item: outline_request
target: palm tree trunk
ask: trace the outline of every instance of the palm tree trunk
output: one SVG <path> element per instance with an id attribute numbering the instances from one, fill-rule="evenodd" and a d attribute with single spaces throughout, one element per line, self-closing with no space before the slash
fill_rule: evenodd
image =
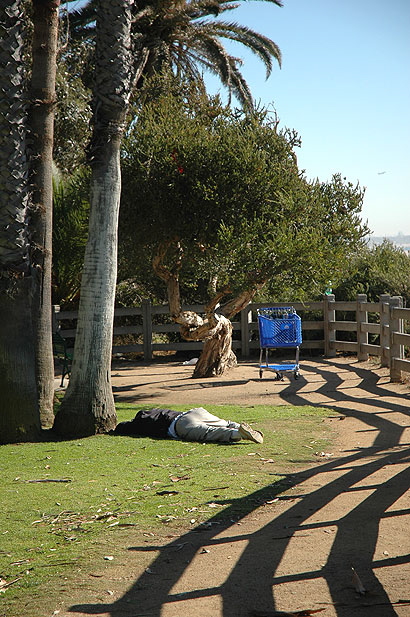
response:
<path id="1" fill-rule="evenodd" d="M 101 0 L 98 6 L 95 84 L 93 106 L 93 135 L 90 148 L 89 158 L 92 169 L 89 236 L 86 248 L 73 362 L 70 382 L 60 409 L 55 418 L 54 430 L 61 435 L 79 437 L 108 431 L 114 427 L 117 421 L 111 385 L 111 364 L 114 306 L 117 269 L 117 232 L 121 185 L 120 168 L 120 146 L 134 77 L 131 44 L 131 9 L 129 0 Z M 138 70 L 142 70 L 146 57 L 145 51 L 140 57 L 141 62 Z"/>
<path id="2" fill-rule="evenodd" d="M 53 407 L 54 391 L 54 372 L 52 338 L 51 297 L 52 241 L 52 211 L 53 203 L 52 180 L 52 164 L 55 94 L 55 87 L 59 0 L 33 0 L 33 32 L 30 124 L 31 134 L 31 179 L 33 186 L 33 194 L 34 210 L 32 218 L 33 241 L 36 248 L 33 255 L 37 265 L 39 284 L 34 300 L 33 311 L 33 321 L 35 325 L 36 343 L 36 367 L 41 424 L 44 428 L 52 426 L 54 419 Z"/>
<path id="3" fill-rule="evenodd" d="M 30 211 L 26 133 L 27 104 L 24 53 L 24 36 L 26 17 L 22 0 L 0 4 L 0 116 L 0 289 L 0 443 L 36 440 L 40 432 L 40 426 L 35 367 L 35 340 L 32 322 L 32 302 L 36 281 L 31 264 L 29 229 Z"/>

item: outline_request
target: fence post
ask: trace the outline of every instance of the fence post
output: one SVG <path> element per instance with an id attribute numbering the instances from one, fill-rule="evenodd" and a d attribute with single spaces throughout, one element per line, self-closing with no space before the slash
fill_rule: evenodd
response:
<path id="1" fill-rule="evenodd" d="M 394 367 L 394 358 L 404 359 L 404 346 L 394 341 L 394 332 L 403 332 L 403 319 L 393 318 L 393 308 L 403 308 L 403 298 L 400 296 L 395 296 L 390 298 L 390 324 L 389 328 L 390 332 L 390 380 L 393 382 L 401 382 L 401 370 Z"/>
<path id="2" fill-rule="evenodd" d="M 356 318 L 357 328 L 357 355 L 358 361 L 367 361 L 369 357 L 369 354 L 363 350 L 363 345 L 368 345 L 368 332 L 364 330 L 363 324 L 368 323 L 368 312 L 364 309 L 363 304 L 367 302 L 367 294 L 358 294 L 357 297 Z"/>
<path id="3" fill-rule="evenodd" d="M 389 330 L 390 314 L 390 309 L 389 305 L 390 299 L 390 294 L 381 294 L 380 297 L 380 332 L 381 362 L 381 367 L 388 367 L 390 364 L 390 334 Z"/>
<path id="4" fill-rule="evenodd" d="M 249 346 L 250 338 L 250 332 L 249 325 L 252 320 L 252 312 L 248 305 L 240 312 L 241 344 L 241 353 L 243 357 L 249 357 L 250 351 L 250 344 Z"/>
<path id="5" fill-rule="evenodd" d="M 324 351 L 325 357 L 336 357 L 336 351 L 334 347 L 334 343 L 336 339 L 336 331 L 331 324 L 335 321 L 336 313 L 334 308 L 335 298 L 334 294 L 324 295 L 323 302 L 324 333 Z"/>
<path id="6" fill-rule="evenodd" d="M 141 307 L 142 309 L 142 314 L 143 342 L 143 347 L 144 361 L 151 361 L 153 357 L 152 342 L 152 318 L 151 301 L 148 299 L 143 299 Z"/>
<path id="7" fill-rule="evenodd" d="M 57 332 L 60 328 L 57 317 L 57 315 L 60 311 L 60 305 L 52 305 L 52 331 L 53 333 Z"/>

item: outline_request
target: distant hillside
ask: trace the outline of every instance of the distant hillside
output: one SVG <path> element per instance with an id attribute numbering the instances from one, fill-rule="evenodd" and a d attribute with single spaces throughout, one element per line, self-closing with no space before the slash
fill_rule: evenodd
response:
<path id="1" fill-rule="evenodd" d="M 395 236 L 386 236 L 384 237 L 371 235 L 369 238 L 369 243 L 374 245 L 381 244 L 385 239 L 393 243 L 393 244 L 402 248 L 408 252 L 410 252 L 410 235 L 406 235 L 402 233 L 400 233 Z"/>

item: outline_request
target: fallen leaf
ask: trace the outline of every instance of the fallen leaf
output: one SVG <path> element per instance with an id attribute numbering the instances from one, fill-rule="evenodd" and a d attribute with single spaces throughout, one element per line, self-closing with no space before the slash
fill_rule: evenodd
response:
<path id="1" fill-rule="evenodd" d="M 185 480 L 189 480 L 190 478 L 190 476 L 186 475 L 184 476 L 170 476 L 170 480 L 173 482 L 176 482 Z"/>
<path id="2" fill-rule="evenodd" d="M 27 563 L 29 563 L 33 560 L 29 559 L 24 559 L 26 560 L 21 560 L 14 562 L 10 563 L 10 566 L 21 565 Z M 3 579 L 0 579 L 0 586 L 1 584 L 1 580 Z"/>
<path id="3" fill-rule="evenodd" d="M 172 515 L 158 515 L 157 513 L 156 517 L 162 520 L 162 522 L 170 522 L 173 520 L 177 519 L 177 517 Z"/>
<path id="4" fill-rule="evenodd" d="M 20 577 L 8 582 L 4 579 L 0 578 L 0 593 L 4 593 L 8 587 L 9 587 L 21 579 L 23 577 Z M 29 573 L 27 570 L 26 573 Z"/>
<path id="5" fill-rule="evenodd" d="M 322 608 L 318 609 L 309 609 L 300 611 L 296 611 L 296 612 L 292 614 L 298 617 L 308 617 L 314 614 L 322 611 L 326 609 L 325 608 Z"/>
<path id="6" fill-rule="evenodd" d="M 309 617 L 314 614 L 325 610 L 325 608 L 318 609 L 309 609 L 298 611 L 293 612 L 279 611 L 265 611 L 255 610 L 250 614 L 254 617 Z"/>
<path id="7" fill-rule="evenodd" d="M 180 544 L 179 544 L 174 547 L 174 550 L 177 551 L 182 550 L 183 547 L 188 544 L 188 542 L 184 542 Z"/>
<path id="8" fill-rule="evenodd" d="M 175 495 L 179 494 L 179 491 L 175 491 L 163 490 L 161 491 L 157 491 L 156 494 L 161 496 L 168 495 Z"/>
<path id="9" fill-rule="evenodd" d="M 359 576 L 355 570 L 353 566 L 352 569 L 352 577 L 353 583 L 355 587 L 356 592 L 360 594 L 360 595 L 364 595 L 366 594 L 366 590 L 364 586 L 361 581 Z"/>
<path id="10" fill-rule="evenodd" d="M 44 478 L 46 479 L 39 479 L 27 480 L 27 483 L 53 483 L 67 483 L 72 482 L 72 479 L 68 478 L 56 479 Z"/>

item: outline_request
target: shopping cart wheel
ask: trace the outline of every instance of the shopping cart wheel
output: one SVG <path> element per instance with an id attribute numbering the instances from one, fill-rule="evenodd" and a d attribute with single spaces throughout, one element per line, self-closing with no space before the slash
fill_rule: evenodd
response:
<path id="1" fill-rule="evenodd" d="M 282 373 L 278 372 L 276 372 L 276 380 L 284 381 L 284 377 Z"/>
<path id="2" fill-rule="evenodd" d="M 294 374 L 294 378 L 295 380 L 299 379 L 300 375 L 301 374 L 297 371 L 295 371 Z"/>
<path id="3" fill-rule="evenodd" d="M 260 369 L 259 372 L 259 378 L 262 379 L 263 373 L 262 369 Z"/>

